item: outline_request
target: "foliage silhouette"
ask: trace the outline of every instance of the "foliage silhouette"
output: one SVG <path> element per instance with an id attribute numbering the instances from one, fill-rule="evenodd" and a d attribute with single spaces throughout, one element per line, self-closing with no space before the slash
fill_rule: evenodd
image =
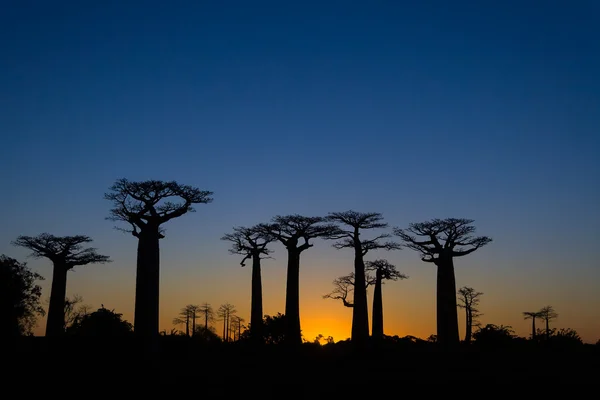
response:
<path id="1" fill-rule="evenodd" d="M 253 331 L 249 334 L 257 340 L 261 340 L 262 336 L 261 330 L 263 317 L 262 285 L 261 266 L 261 258 L 268 258 L 272 251 L 267 248 L 268 244 L 276 240 L 275 236 L 257 226 L 249 228 L 243 227 L 235 227 L 231 233 L 225 235 L 220 239 L 231 242 L 232 246 L 229 250 L 230 253 L 244 256 L 241 262 L 241 267 L 245 266 L 245 260 L 252 259 L 251 300 L 251 324 Z"/>
<path id="2" fill-rule="evenodd" d="M 514 332 L 511 326 L 498 325 L 492 324 L 488 324 L 483 327 L 481 327 L 473 334 L 473 338 L 476 344 L 489 347 L 507 347 L 515 337 Z"/>
<path id="3" fill-rule="evenodd" d="M 162 225 L 170 220 L 194 211 L 192 204 L 206 204 L 212 202 L 212 192 L 200 190 L 191 186 L 179 184 L 175 181 L 166 181 L 151 180 L 136 182 L 132 182 L 126 179 L 119 179 L 111 187 L 109 192 L 104 195 L 105 199 L 111 201 L 113 206 L 110 212 L 109 220 L 125 222 L 131 226 L 131 230 L 125 230 L 138 239 L 135 304 L 134 319 L 134 331 L 138 337 L 153 338 L 158 336 L 159 306 L 160 255 L 159 250 L 159 240 L 164 238 Z M 173 198 L 179 199 L 179 202 L 172 201 Z"/>
<path id="4" fill-rule="evenodd" d="M 436 219 L 419 223 L 411 223 L 407 229 L 394 228 L 394 233 L 400 237 L 406 247 L 420 252 L 422 261 L 432 263 L 437 266 L 437 334 L 438 342 L 445 346 L 453 346 L 459 343 L 456 288 L 453 258 L 467 255 L 491 242 L 491 238 L 484 236 L 472 236 L 476 229 L 472 226 L 473 220 L 467 219 L 448 218 L 446 219 Z"/>
<path id="5" fill-rule="evenodd" d="M 36 324 L 37 316 L 44 316 L 45 312 L 40 303 L 41 291 L 41 287 L 35 282 L 44 279 L 40 274 L 33 272 L 28 268 L 26 263 L 22 263 L 5 255 L 0 255 L 0 338 L 9 337 L 14 337 L 24 335 L 32 335 L 32 331 Z"/>
<path id="6" fill-rule="evenodd" d="M 375 284 L 373 301 L 372 330 L 372 338 L 380 340 L 384 338 L 382 287 L 384 280 L 390 280 L 394 281 L 399 280 L 408 279 L 408 276 L 399 272 L 394 265 L 383 259 L 379 259 L 374 261 L 366 261 L 365 266 L 367 271 L 375 271 Z"/>
<path id="7" fill-rule="evenodd" d="M 257 225 L 257 229 L 264 234 L 273 237 L 285 246 L 288 254 L 286 289 L 285 321 L 286 325 L 286 343 L 293 346 L 302 344 L 299 304 L 299 282 L 300 256 L 302 252 L 312 247 L 311 239 L 320 238 L 328 238 L 340 232 L 338 227 L 333 224 L 326 223 L 326 219 L 322 217 L 308 217 L 295 214 L 283 216 L 279 215 L 272 218 L 271 223 L 265 223 Z"/>
<path id="8" fill-rule="evenodd" d="M 483 295 L 483 292 L 478 292 L 474 289 L 470 287 L 464 286 L 458 290 L 458 307 L 465 309 L 465 338 L 463 342 L 470 343 L 472 336 L 472 332 L 473 326 L 477 327 L 480 325 L 476 318 L 482 315 L 476 307 L 477 307 L 480 301 L 479 297 Z"/>
<path id="9" fill-rule="evenodd" d="M 122 314 L 116 313 L 112 310 L 102 307 L 97 310 L 89 314 L 85 315 L 79 320 L 75 321 L 67 330 L 67 334 L 75 336 L 96 337 L 126 337 L 132 335 L 133 331 L 133 327 L 131 323 L 122 319 Z"/>
<path id="10" fill-rule="evenodd" d="M 67 272 L 75 267 L 90 264 L 111 262 L 108 256 L 98 254 L 95 248 L 84 248 L 83 245 L 93 240 L 87 236 L 82 235 L 72 236 L 55 236 L 47 233 L 43 233 L 37 236 L 19 236 L 12 244 L 32 250 L 31 256 L 38 258 L 46 258 L 53 262 L 53 274 L 50 299 L 46 329 L 46 336 L 55 337 L 65 335 L 65 304 L 67 280 Z"/>
<path id="11" fill-rule="evenodd" d="M 370 251 L 381 249 L 386 250 L 400 250 L 400 244 L 385 240 L 392 236 L 386 233 L 381 234 L 372 239 L 362 239 L 361 235 L 363 230 L 388 228 L 388 224 L 383 222 L 383 217 L 381 213 L 366 213 L 350 210 L 342 212 L 330 212 L 326 220 L 343 225 L 346 229 L 340 228 L 340 232 L 329 237 L 337 240 L 333 245 L 336 249 L 351 248 L 354 252 L 354 267 L 355 283 L 353 294 L 353 311 L 351 340 L 360 345 L 365 345 L 369 337 L 369 329 L 364 256 Z"/>

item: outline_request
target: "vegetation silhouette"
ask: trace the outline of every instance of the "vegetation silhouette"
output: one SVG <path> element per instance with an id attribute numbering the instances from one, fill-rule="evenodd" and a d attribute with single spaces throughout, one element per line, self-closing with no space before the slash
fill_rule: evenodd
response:
<path id="1" fill-rule="evenodd" d="M 130 225 L 131 229 L 117 228 L 130 233 L 138 239 L 134 323 L 134 331 L 137 336 L 151 339 L 157 336 L 159 332 L 159 283 L 160 269 L 159 240 L 165 237 L 162 225 L 171 220 L 194 210 L 192 206 L 196 204 L 206 204 L 212 202 L 212 192 L 199 189 L 173 181 L 148 180 L 139 182 L 133 182 L 123 178 L 116 181 L 105 195 L 105 199 L 111 201 L 113 206 L 107 219 L 124 222 Z"/>
<path id="2" fill-rule="evenodd" d="M 106 263 L 111 261 L 108 256 L 97 254 L 95 247 L 84 248 L 83 245 L 93 240 L 87 236 L 82 235 L 72 236 L 55 236 L 47 233 L 43 233 L 37 236 L 19 236 L 12 244 L 32 250 L 31 256 L 38 258 L 46 258 L 53 262 L 53 274 L 46 329 L 46 337 L 58 337 L 65 334 L 65 305 L 67 281 L 67 272 L 75 267 L 95 263 Z"/>
<path id="3" fill-rule="evenodd" d="M 418 223 L 411 223 L 407 229 L 394 228 L 394 233 L 400 237 L 406 247 L 421 252 L 421 258 L 422 262 L 434 263 L 437 267 L 437 341 L 444 346 L 454 346 L 459 344 L 459 338 L 455 276 L 454 269 L 454 258 L 467 255 L 490 243 L 492 239 L 485 236 L 472 236 L 476 229 L 472 224 L 474 221 L 470 219 L 449 218 L 445 219 L 433 219 L 429 221 Z"/>

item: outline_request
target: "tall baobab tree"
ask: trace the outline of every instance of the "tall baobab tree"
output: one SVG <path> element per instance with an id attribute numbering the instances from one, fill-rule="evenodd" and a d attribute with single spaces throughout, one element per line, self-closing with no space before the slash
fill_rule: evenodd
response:
<path id="1" fill-rule="evenodd" d="M 532 320 L 532 331 L 531 338 L 534 339 L 536 338 L 536 324 L 535 322 L 537 318 L 542 318 L 542 314 L 538 311 L 534 312 L 524 312 L 522 313 L 524 317 L 525 320 L 530 319 Z"/>
<path id="2" fill-rule="evenodd" d="M 300 256 L 302 252 L 314 246 L 309 240 L 316 238 L 328 238 L 332 235 L 338 233 L 339 228 L 333 224 L 327 224 L 324 217 L 307 217 L 295 214 L 283 216 L 275 216 L 269 224 L 261 224 L 257 227 L 264 233 L 273 237 L 284 245 L 287 250 L 288 257 L 287 268 L 285 315 L 284 319 L 286 328 L 285 343 L 292 345 L 298 345 L 302 344 L 299 307 L 299 280 Z"/>
<path id="3" fill-rule="evenodd" d="M 550 338 L 550 332 L 549 322 L 554 319 L 558 318 L 558 314 L 551 305 L 548 305 L 539 310 L 540 318 L 545 321 L 545 331 L 546 339 Z"/>
<path id="4" fill-rule="evenodd" d="M 212 306 L 208 303 L 204 303 L 199 307 L 198 311 L 203 319 L 204 319 L 204 329 L 207 330 L 209 329 L 209 322 L 213 322 L 215 318 L 214 313 Z"/>
<path id="5" fill-rule="evenodd" d="M 47 233 L 43 233 L 37 236 L 19 236 L 12 244 L 32 250 L 31 256 L 38 258 L 46 258 L 53 262 L 53 273 L 46 329 L 46 336 L 53 337 L 60 336 L 65 333 L 65 306 L 67 279 L 67 272 L 77 266 L 99 263 L 107 263 L 111 261 L 108 256 L 98 254 L 96 249 L 91 247 L 84 248 L 84 244 L 92 242 L 91 238 L 83 235 L 69 236 L 55 236 Z"/>
<path id="6" fill-rule="evenodd" d="M 472 330 L 473 326 L 478 326 L 477 317 L 482 315 L 477 308 L 480 301 L 479 297 L 483 295 L 483 292 L 478 292 L 474 289 L 468 286 L 464 286 L 458 290 L 458 307 L 465 309 L 465 320 L 466 326 L 464 342 L 470 343 L 472 336 Z"/>
<path id="7" fill-rule="evenodd" d="M 340 233 L 331 237 L 338 240 L 333 245 L 336 249 L 351 248 L 354 252 L 354 267 L 355 283 L 353 295 L 353 312 L 351 341 L 362 345 L 369 339 L 369 331 L 368 312 L 364 257 L 370 251 L 381 249 L 386 250 L 397 250 L 401 248 L 399 243 L 387 240 L 391 235 L 387 233 L 380 234 L 372 239 L 366 239 L 361 236 L 363 230 L 388 228 L 388 224 L 383 221 L 382 213 L 366 213 L 349 210 L 342 212 L 333 212 L 328 214 L 327 221 L 345 225 L 347 229 L 341 228 Z"/>
<path id="8" fill-rule="evenodd" d="M 352 300 L 347 299 L 354 290 L 355 280 L 355 276 L 353 271 L 352 273 L 337 278 L 332 281 L 334 288 L 331 292 L 323 296 L 324 299 L 328 299 L 341 300 L 345 307 L 353 308 L 354 306 Z M 365 274 L 365 283 L 366 287 L 367 287 L 375 283 L 375 278 L 368 274 Z"/>
<path id="9" fill-rule="evenodd" d="M 229 303 L 225 303 L 218 308 L 217 314 L 223 321 L 223 341 L 228 342 L 230 337 L 229 332 L 230 334 L 230 327 L 231 319 L 237 312 L 234 305 Z"/>
<path id="10" fill-rule="evenodd" d="M 245 319 L 235 315 L 231 317 L 231 323 L 230 330 L 233 336 L 233 340 L 235 341 L 240 339 L 241 337 L 241 331 L 243 327 L 243 322 L 245 322 Z"/>
<path id="11" fill-rule="evenodd" d="M 374 261 L 368 261 L 365 263 L 366 271 L 375 271 L 375 284 L 373 301 L 372 330 L 372 337 L 375 339 L 382 339 L 384 336 L 383 317 L 382 285 L 384 280 L 391 280 L 393 281 L 407 279 L 408 276 L 399 272 L 394 265 L 383 259 L 379 259 Z"/>
<path id="12" fill-rule="evenodd" d="M 173 319 L 173 325 L 185 325 L 185 335 L 189 337 L 191 333 L 192 337 L 196 330 L 196 321 L 200 307 L 201 306 L 190 304 L 182 308 L 178 316 Z"/>
<path id="13" fill-rule="evenodd" d="M 160 263 L 159 240 L 165 237 L 162 225 L 170 220 L 194 211 L 192 204 L 210 204 L 212 192 L 208 191 L 203 191 L 187 185 L 182 185 L 174 181 L 166 181 L 151 180 L 136 182 L 120 179 L 113 184 L 109 193 L 105 193 L 105 198 L 113 203 L 113 207 L 110 212 L 109 220 L 126 222 L 131 226 L 131 230 L 125 230 L 138 239 L 135 304 L 134 319 L 134 331 L 137 337 L 153 338 L 158 336 Z"/>
<path id="14" fill-rule="evenodd" d="M 421 252 L 421 261 L 435 264 L 437 268 L 437 341 L 443 345 L 455 345 L 459 343 L 456 289 L 454 266 L 454 258 L 467 255 L 490 243 L 492 239 L 485 236 L 471 236 L 475 231 L 475 227 L 471 225 L 474 220 L 468 219 L 447 218 L 449 219 L 433 219 L 429 221 L 418 223 L 411 223 L 407 229 L 394 228 L 394 233 L 401 238 L 406 247 Z"/>
<path id="15" fill-rule="evenodd" d="M 251 315 L 250 330 L 251 338 L 256 341 L 262 341 L 263 337 L 262 333 L 263 313 L 262 288 L 261 267 L 261 259 L 268 258 L 271 251 L 266 246 L 275 240 L 275 237 L 256 226 L 251 228 L 241 227 L 235 227 L 231 233 L 225 235 L 220 239 L 231 242 L 232 246 L 229 250 L 230 254 L 235 254 L 244 256 L 240 264 L 244 268 L 246 260 L 251 259 L 252 263 L 251 298 Z"/>

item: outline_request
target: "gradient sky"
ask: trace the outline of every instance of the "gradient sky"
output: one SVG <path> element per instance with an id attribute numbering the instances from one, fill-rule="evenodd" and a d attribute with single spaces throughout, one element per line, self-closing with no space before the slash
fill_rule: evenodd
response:
<path id="1" fill-rule="evenodd" d="M 178 309 L 190 303 L 234 304 L 247 321 L 250 316 L 250 267 L 242 268 L 220 237 L 234 226 L 250 226 L 280 214 L 320 215 L 349 209 L 382 213 L 391 228 L 433 218 L 457 217 L 474 219 L 479 233 L 493 238 L 493 243 L 456 262 L 457 287 L 468 285 L 485 293 L 481 301 L 482 323 L 511 325 L 519 335 L 528 336 L 530 324 L 520 314 L 552 304 L 560 315 L 554 326 L 575 328 L 587 343 L 600 340 L 600 270 L 596 251 L 600 221 L 600 4 L 595 1 L 418 1 L 47 1 L 7 0 L 0 10 L 0 119 L 1 207 L 0 252 L 25 262 L 45 276 L 43 298 L 49 298 L 51 262 L 27 258 L 28 251 L 10 244 L 20 234 L 90 235 L 100 252 L 112 256 L 112 264 L 80 267 L 69 273 L 68 295 L 80 294 L 90 306 L 113 308 L 133 323 L 136 239 L 113 229 L 114 223 L 105 219 L 111 206 L 102 196 L 117 178 L 174 180 L 214 192 L 214 202 L 165 225 L 167 237 L 161 241 L 161 329 L 170 330 Z M 321 333 L 339 340 L 350 336 L 351 310 L 334 301 L 322 299 L 334 278 L 352 271 L 352 250 L 334 250 L 329 242 L 317 241 L 301 258 L 301 316 L 303 333 L 308 340 Z M 426 337 L 435 332 L 435 266 L 421 262 L 417 253 L 407 250 L 371 254 L 367 259 L 386 258 L 411 278 L 384 285 L 385 333 Z M 274 259 L 263 262 L 264 313 L 284 312 L 286 252 L 282 245 L 274 244 Z M 41 320 L 36 334 L 44 333 L 45 320 Z"/>

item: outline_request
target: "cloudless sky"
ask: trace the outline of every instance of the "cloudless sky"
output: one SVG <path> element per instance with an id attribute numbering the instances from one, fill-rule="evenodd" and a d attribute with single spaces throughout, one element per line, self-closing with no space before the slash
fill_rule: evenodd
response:
<path id="1" fill-rule="evenodd" d="M 169 329 L 179 309 L 189 303 L 234 304 L 243 318 L 250 318 L 250 268 L 241 268 L 220 237 L 236 226 L 250 226 L 280 214 L 324 215 L 334 210 L 380 211 L 392 228 L 433 218 L 457 217 L 474 219 L 478 234 L 492 236 L 493 243 L 456 262 L 457 288 L 467 285 L 485 293 L 481 301 L 482 323 L 510 325 L 522 336 L 529 335 L 529 324 L 520 314 L 552 304 L 560 315 L 554 326 L 575 328 L 588 343 L 600 340 L 600 271 L 597 254 L 600 213 L 600 3 L 593 1 L 259 1 L 50 1 L 5 0 L 0 7 L 0 179 L 0 252 L 25 262 L 45 277 L 43 298 L 49 298 L 51 262 L 27 258 L 27 250 L 10 245 L 19 234 L 90 235 L 100 253 L 112 256 L 112 264 L 80 267 L 69 273 L 68 295 L 80 294 L 90 306 L 113 308 L 133 323 L 136 239 L 113 229 L 114 223 L 105 219 L 111 206 L 102 196 L 117 178 L 173 180 L 214 192 L 214 202 L 167 224 L 161 247 L 161 329 Z M 351 310 L 336 301 L 322 299 L 334 278 L 352 271 L 352 250 L 334 250 L 329 242 L 319 241 L 301 256 L 301 316 L 303 333 L 308 340 L 321 333 L 339 340 L 350 336 Z M 435 266 L 421 262 L 417 253 L 407 250 L 369 254 L 368 259 L 386 258 L 410 279 L 384 285 L 385 333 L 426 337 L 435 332 Z M 284 313 L 286 253 L 282 245 L 273 244 L 274 259 L 263 262 L 265 314 Z M 44 333 L 45 321 L 41 320 L 36 334 Z"/>

